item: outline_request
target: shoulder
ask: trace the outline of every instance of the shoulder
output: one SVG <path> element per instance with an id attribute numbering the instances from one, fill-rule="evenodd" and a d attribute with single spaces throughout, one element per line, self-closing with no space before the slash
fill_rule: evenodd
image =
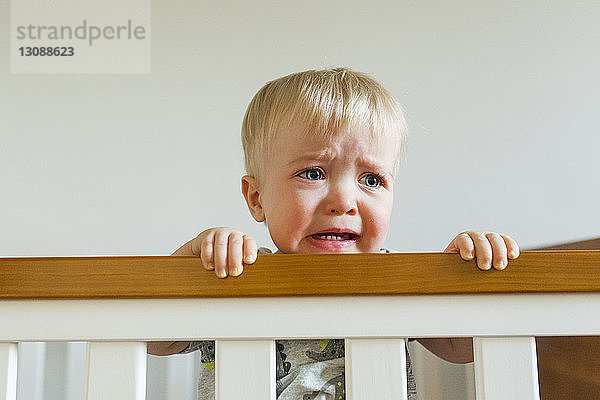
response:
<path id="1" fill-rule="evenodd" d="M 273 254 L 273 252 L 269 249 L 265 247 L 259 247 L 258 250 L 258 254 Z"/>

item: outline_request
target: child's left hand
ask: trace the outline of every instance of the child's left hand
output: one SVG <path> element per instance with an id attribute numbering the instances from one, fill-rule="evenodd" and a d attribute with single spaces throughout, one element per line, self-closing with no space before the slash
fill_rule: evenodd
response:
<path id="1" fill-rule="evenodd" d="M 519 248 L 515 240 L 506 235 L 500 234 L 494 232 L 478 231 L 465 231 L 456 236 L 443 252 L 448 253 L 459 253 L 462 259 L 467 260 L 471 260 L 475 257 L 478 268 L 484 270 L 489 270 L 493 264 L 494 269 L 500 270 L 504 269 L 508 264 L 508 259 L 516 259 L 519 255 Z"/>

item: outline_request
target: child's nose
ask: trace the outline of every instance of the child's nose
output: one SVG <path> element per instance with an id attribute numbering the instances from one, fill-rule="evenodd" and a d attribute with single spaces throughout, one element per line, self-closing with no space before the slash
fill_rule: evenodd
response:
<path id="1" fill-rule="evenodd" d="M 330 177 L 327 195 L 324 203 L 325 208 L 324 211 L 330 215 L 346 215 L 353 216 L 358 214 L 357 203 L 356 183 L 352 174 L 340 174 Z"/>
<path id="2" fill-rule="evenodd" d="M 332 208 L 330 209 L 330 213 L 334 214 L 341 215 L 347 214 L 352 216 L 357 214 L 356 213 L 356 208 L 354 207 L 340 207 L 336 208 Z"/>
<path id="3" fill-rule="evenodd" d="M 340 191 L 331 191 L 326 207 L 327 213 L 331 214 L 340 215 L 348 215 L 353 216 L 357 214 L 357 209 L 356 204 L 351 198 Z"/>

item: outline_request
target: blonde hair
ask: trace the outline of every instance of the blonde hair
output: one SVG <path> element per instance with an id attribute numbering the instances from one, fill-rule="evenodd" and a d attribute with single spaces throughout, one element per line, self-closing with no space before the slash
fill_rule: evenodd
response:
<path id="1" fill-rule="evenodd" d="M 323 70 L 312 70 L 291 74 L 266 83 L 255 95 L 248 106 L 243 122 L 241 133 L 247 174 L 259 178 L 265 155 L 270 156 L 274 137 L 281 128 L 293 126 L 300 126 L 306 136 L 319 135 L 325 138 L 331 138 L 346 127 L 361 124 L 370 128 L 372 139 L 376 140 L 382 137 L 396 137 L 398 145 L 397 151 L 398 157 L 394 174 L 405 146 L 407 137 L 407 128 L 400 104 L 395 99 L 382 85 L 364 73 L 356 72 L 346 68 L 336 68 Z"/>

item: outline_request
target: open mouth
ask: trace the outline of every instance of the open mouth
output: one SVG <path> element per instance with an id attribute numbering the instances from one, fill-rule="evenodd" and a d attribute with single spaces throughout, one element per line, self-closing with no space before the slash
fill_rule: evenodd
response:
<path id="1" fill-rule="evenodd" d="M 350 240 L 354 240 L 358 238 L 358 235 L 352 233 L 338 232 L 326 232 L 322 233 L 319 233 L 311 235 L 312 238 L 316 240 L 342 241 Z"/>

